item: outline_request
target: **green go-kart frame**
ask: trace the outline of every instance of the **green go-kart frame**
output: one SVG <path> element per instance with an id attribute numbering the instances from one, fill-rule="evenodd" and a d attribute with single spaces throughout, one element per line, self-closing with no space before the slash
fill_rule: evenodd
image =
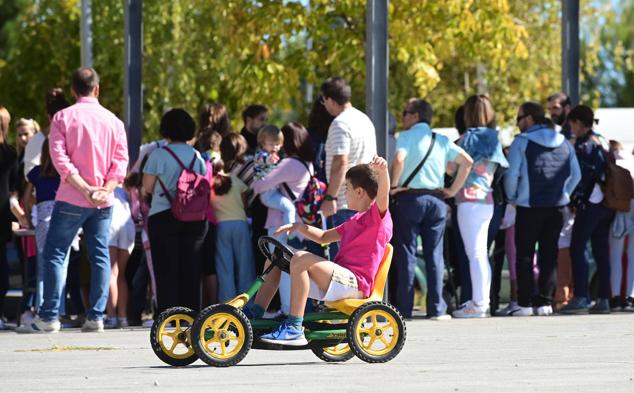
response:
<path id="1" fill-rule="evenodd" d="M 265 343 L 258 338 L 274 329 L 283 321 L 270 319 L 250 319 L 241 311 L 263 285 L 268 274 L 275 268 L 288 272 L 293 251 L 275 238 L 264 236 L 258 240 L 259 249 L 271 262 L 268 268 L 258 277 L 247 291 L 224 303 L 209 306 L 199 313 L 184 307 L 173 307 L 161 313 L 151 328 L 150 339 L 153 351 L 164 362 L 173 366 L 186 366 L 199 359 L 212 366 L 223 367 L 235 365 L 243 359 L 250 349 L 289 350 L 310 350 L 321 359 L 328 362 L 344 362 L 355 356 L 369 363 L 382 363 L 393 359 L 403 348 L 406 337 L 406 328 L 402 316 L 391 304 L 382 301 L 383 290 L 391 262 L 392 248 L 388 245 L 376 276 L 373 292 L 368 299 L 345 299 L 318 305 L 317 311 L 305 314 L 303 324 L 308 344 L 303 346 L 288 346 Z"/>

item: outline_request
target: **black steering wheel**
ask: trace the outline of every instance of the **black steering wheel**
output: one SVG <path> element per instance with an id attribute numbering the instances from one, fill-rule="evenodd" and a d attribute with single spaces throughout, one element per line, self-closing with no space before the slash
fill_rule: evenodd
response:
<path id="1" fill-rule="evenodd" d="M 258 239 L 258 247 L 265 257 L 270 260 L 273 265 L 274 265 L 284 272 L 290 273 L 290 263 L 294 253 L 290 248 L 273 237 L 267 236 L 263 236 Z"/>

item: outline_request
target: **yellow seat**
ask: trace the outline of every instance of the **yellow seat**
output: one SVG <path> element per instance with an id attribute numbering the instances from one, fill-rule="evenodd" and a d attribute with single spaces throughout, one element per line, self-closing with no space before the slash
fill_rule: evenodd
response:
<path id="1" fill-rule="evenodd" d="M 374 287 L 370 297 L 363 299 L 345 299 L 324 303 L 327 307 L 337 310 L 348 315 L 351 315 L 355 309 L 368 302 L 375 301 L 382 301 L 386 282 L 392 259 L 393 249 L 391 245 L 387 244 L 382 260 L 374 280 Z"/>

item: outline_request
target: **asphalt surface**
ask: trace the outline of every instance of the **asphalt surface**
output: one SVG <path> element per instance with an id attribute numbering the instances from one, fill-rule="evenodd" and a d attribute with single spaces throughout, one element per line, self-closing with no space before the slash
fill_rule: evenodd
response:
<path id="1" fill-rule="evenodd" d="M 383 364 L 367 364 L 355 358 L 344 364 L 324 363 L 309 351 L 274 351 L 252 350 L 239 365 L 229 368 L 212 368 L 199 361 L 187 367 L 177 368 L 166 366 L 152 352 L 149 342 L 149 329 L 131 329 L 92 333 L 70 330 L 50 335 L 21 335 L 8 331 L 0 332 L 0 392 L 89 392 L 104 391 L 159 392 L 163 391 L 182 392 L 318 392 L 325 391 L 348 392 L 592 392 L 634 392 L 634 314 L 617 313 L 609 315 L 496 318 L 477 320 L 432 321 L 417 319 L 407 322 L 407 340 L 403 351 L 391 362 Z"/>

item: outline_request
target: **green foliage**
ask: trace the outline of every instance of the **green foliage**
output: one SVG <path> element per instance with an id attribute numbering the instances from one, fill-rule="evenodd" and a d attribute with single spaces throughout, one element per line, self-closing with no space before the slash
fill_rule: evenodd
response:
<path id="1" fill-rule="evenodd" d="M 274 120 L 306 119 L 311 98 L 303 94 L 303 86 L 314 85 L 317 94 L 321 81 L 334 74 L 349 79 L 353 90 L 353 105 L 365 108 L 365 0 L 311 0 L 307 8 L 298 1 L 260 0 L 144 0 L 144 139 L 156 137 L 160 116 L 169 107 L 184 107 L 194 116 L 204 102 L 219 102 L 227 105 L 235 129 L 241 126 L 240 111 L 249 104 L 257 102 L 274 108 Z M 512 121 L 519 103 L 528 99 L 544 102 L 546 96 L 560 88 L 560 0 L 442 0 L 391 0 L 389 11 L 390 78 L 389 107 L 392 113 L 399 114 L 405 100 L 412 96 L 425 97 L 435 106 L 435 126 L 452 126 L 454 111 L 467 96 L 479 92 L 488 92 L 492 97 L 502 122 Z M 48 88 L 56 86 L 68 87 L 70 74 L 79 64 L 79 0 L 13 0 L 17 14 L 3 29 L 8 49 L 0 51 L 0 104 L 7 106 L 14 116 L 35 117 L 44 124 L 43 95 Z M 122 115 L 124 70 L 123 1 L 93 1 L 94 63 L 102 78 L 101 102 L 117 114 Z"/>

